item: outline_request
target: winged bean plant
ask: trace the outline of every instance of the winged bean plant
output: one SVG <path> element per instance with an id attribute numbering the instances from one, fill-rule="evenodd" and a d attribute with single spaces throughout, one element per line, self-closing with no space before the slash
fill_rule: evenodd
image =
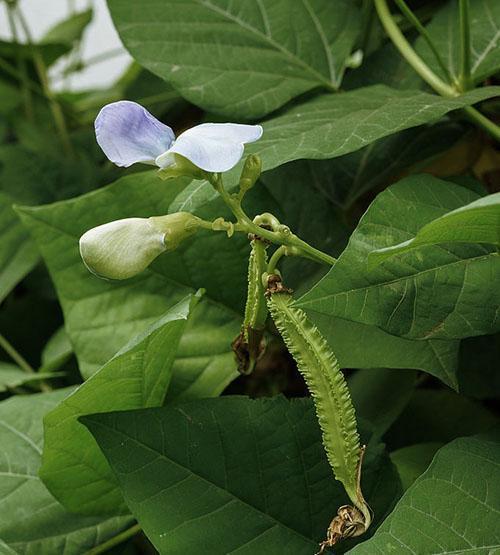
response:
<path id="1" fill-rule="evenodd" d="M 94 90 L 70 88 L 72 77 L 117 52 L 85 58 L 85 41 L 92 28 L 93 9 L 78 12 L 70 1 L 68 15 L 36 41 L 24 0 L 3 0 L 6 39 L 0 42 L 0 554 L 10 555 L 185 554 L 399 554 L 492 553 L 500 549 L 500 446 L 498 433 L 500 297 L 500 4 L 494 0 L 107 0 L 113 24 L 133 63 L 113 85 Z"/>

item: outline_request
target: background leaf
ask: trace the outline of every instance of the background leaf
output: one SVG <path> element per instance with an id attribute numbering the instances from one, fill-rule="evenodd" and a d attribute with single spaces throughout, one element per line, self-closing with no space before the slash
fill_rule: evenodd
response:
<path id="1" fill-rule="evenodd" d="M 471 435 L 490 430 L 497 424 L 498 420 L 492 412 L 482 405 L 454 392 L 447 390 L 436 390 L 426 388 L 415 391 L 398 419 L 385 435 L 384 439 L 392 450 L 418 443 L 429 442 L 437 442 L 446 443 L 458 437 Z"/>
<path id="2" fill-rule="evenodd" d="M 0 246 L 0 303 L 15 286 L 20 281 L 33 269 L 39 260 L 38 250 L 28 231 L 24 227 L 20 221 L 18 216 L 12 208 L 12 199 L 7 195 L 0 191 L 0 232 L 2 239 Z"/>
<path id="3" fill-rule="evenodd" d="M 413 371 L 393 370 L 382 368 L 366 370 L 359 370 L 349 378 L 348 385 L 357 417 L 370 422 L 377 437 L 381 437 L 397 419 L 409 401 L 415 388 L 417 373 Z"/>
<path id="4" fill-rule="evenodd" d="M 71 511 L 86 514 L 115 514 L 125 511 L 120 493 L 108 465 L 88 432 L 78 421 L 79 416 L 97 411 L 101 412 L 157 406 L 162 405 L 171 377 L 171 370 L 178 345 L 195 298 L 187 297 L 171 309 L 159 320 L 136 337 L 95 374 L 45 416 L 44 421 L 45 444 L 40 476 L 55 497 Z"/>
<path id="5" fill-rule="evenodd" d="M 418 553 L 474 553 L 481 555 L 494 552 L 500 547 L 500 533 L 497 525 L 500 508 L 500 484 L 497 478 L 500 453 L 500 444 L 492 438 L 475 437 L 458 439 L 439 450 L 429 468 L 406 492 L 392 513 L 372 538 L 350 551 L 353 555 L 395 552 L 403 554 Z"/>
<path id="6" fill-rule="evenodd" d="M 47 32 L 41 39 L 41 44 L 48 43 L 65 44 L 71 47 L 77 41 L 81 39 L 84 31 L 91 21 L 93 13 L 91 9 L 89 9 L 70 16 L 70 17 L 58 23 L 50 29 Z"/>
<path id="7" fill-rule="evenodd" d="M 254 2 L 221 0 L 160 1 L 156 0 L 143 0 L 140 6 L 134 6 L 125 0 L 109 0 L 108 5 L 115 24 L 125 45 L 138 62 L 170 83 L 188 100 L 207 110 L 233 117 L 254 118 L 269 113 L 297 95 L 318 87 L 330 89 L 338 88 L 341 82 L 346 60 L 350 54 L 357 36 L 360 22 L 356 5 L 346 0 L 259 0 Z"/>
<path id="8" fill-rule="evenodd" d="M 333 514 L 346 497 L 339 483 L 334 480 L 323 450 L 311 400 L 288 401 L 281 397 L 256 400 L 240 397 L 225 397 L 150 410 L 87 416 L 82 419 L 94 435 L 116 473 L 129 506 L 160 553 L 174 554 L 192 552 L 202 548 L 205 553 L 276 553 L 284 550 L 309 555 L 323 536 Z M 377 515 L 382 516 L 391 505 L 397 492 L 397 479 L 384 471 L 386 462 L 379 447 L 373 444 L 368 447 L 365 478 L 368 482 L 362 486 Z M 386 480 L 384 492 L 379 482 L 383 474 Z"/>
<path id="9" fill-rule="evenodd" d="M 20 555 L 79 555 L 109 539 L 130 525 L 132 521 L 130 516 L 107 518 L 78 516 L 67 512 L 51 495 L 38 477 L 43 443 L 42 419 L 45 414 L 56 406 L 71 390 L 63 389 L 55 392 L 16 397 L 0 402 L 0 443 L 2 447 L 0 454 L 0 536 L 10 551 L 5 552 Z M 4 553 L 1 541 L 0 552 Z"/>

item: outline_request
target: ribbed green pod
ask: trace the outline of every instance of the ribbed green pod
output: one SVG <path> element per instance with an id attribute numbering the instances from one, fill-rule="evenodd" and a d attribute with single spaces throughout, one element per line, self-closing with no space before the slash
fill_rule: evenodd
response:
<path id="1" fill-rule="evenodd" d="M 313 398 L 327 456 L 336 478 L 343 484 L 350 499 L 364 514 L 369 513 L 358 486 L 358 476 L 361 454 L 361 448 L 354 409 L 345 379 L 340 369 L 338 361 L 320 332 L 308 319 L 304 311 L 292 306 L 292 296 L 286 292 L 278 292 L 269 294 L 268 306 L 275 323 L 288 349 L 296 361 L 299 369 L 305 380 Z"/>

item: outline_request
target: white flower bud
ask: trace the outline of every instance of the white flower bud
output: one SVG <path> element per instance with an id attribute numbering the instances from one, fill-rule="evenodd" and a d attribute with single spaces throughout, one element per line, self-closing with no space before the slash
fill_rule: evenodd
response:
<path id="1" fill-rule="evenodd" d="M 141 272 L 159 255 L 167 249 L 164 242 L 165 233 L 156 228 L 150 220 L 145 218 L 128 218 L 107 223 L 89 230 L 80 239 L 80 253 L 83 260 L 88 269 L 97 276 L 113 279 L 125 279 L 133 276 Z"/>

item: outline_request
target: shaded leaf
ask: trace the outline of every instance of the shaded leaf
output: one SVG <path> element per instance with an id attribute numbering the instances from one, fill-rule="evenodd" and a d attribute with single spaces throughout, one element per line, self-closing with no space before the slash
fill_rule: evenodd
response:
<path id="1" fill-rule="evenodd" d="M 33 269 L 39 260 L 38 250 L 33 240 L 28 232 L 20 221 L 18 216 L 12 208 L 12 199 L 7 195 L 0 191 L 0 234 L 2 238 L 0 245 L 0 302 L 4 299 L 20 280 Z"/>
<path id="2" fill-rule="evenodd" d="M 416 372 L 412 371 L 394 370 L 379 368 L 367 370 L 359 370 L 349 378 L 348 383 L 349 389 L 356 412 L 357 417 L 370 422 L 376 434 L 381 437 L 389 428 L 402 412 L 412 396 L 416 383 Z"/>
<path id="3" fill-rule="evenodd" d="M 430 464 L 435 454 L 443 445 L 441 442 L 428 442 L 407 446 L 392 452 L 390 456 L 397 469 L 401 480 L 402 486 L 405 491 L 409 488 L 420 475 L 423 474 Z"/>
<path id="4" fill-rule="evenodd" d="M 59 44 L 64 44 L 72 47 L 75 42 L 81 39 L 84 31 L 91 21 L 93 13 L 91 9 L 89 9 L 79 13 L 75 13 L 63 21 L 58 23 L 50 29 L 42 38 L 40 42 L 43 44 L 48 44 L 52 43 Z"/>
<path id="5" fill-rule="evenodd" d="M 497 422 L 495 416 L 488 410 L 481 405 L 451 391 L 443 390 L 420 389 L 415 391 L 412 397 L 399 418 L 383 438 L 392 449 L 396 449 L 417 443 L 432 442 L 446 443 L 460 436 L 471 435 L 491 429 Z"/>
<path id="6" fill-rule="evenodd" d="M 17 366 L 16 365 L 0 361 L 0 392 L 4 392 L 8 390 L 41 380 L 48 379 L 62 375 L 63 374 L 46 373 L 44 372 L 28 373 Z"/>

